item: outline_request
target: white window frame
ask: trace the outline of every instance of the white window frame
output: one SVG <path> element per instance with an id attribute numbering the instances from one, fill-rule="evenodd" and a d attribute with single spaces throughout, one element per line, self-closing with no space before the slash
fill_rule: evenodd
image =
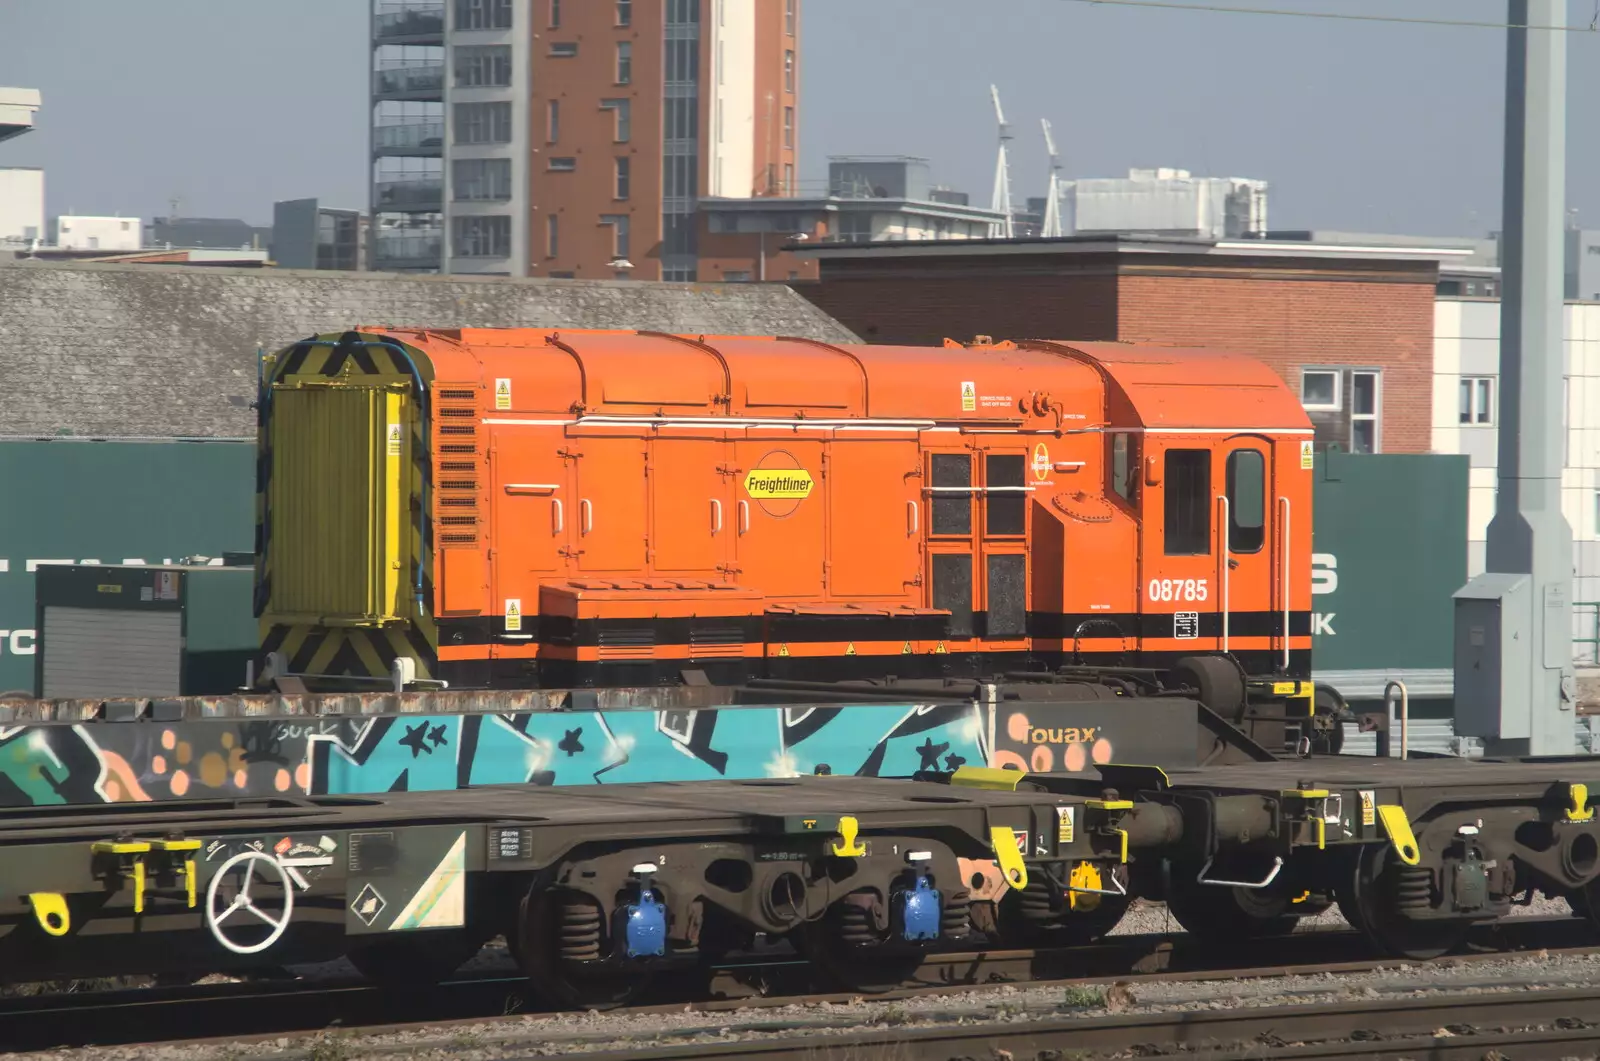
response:
<path id="1" fill-rule="evenodd" d="M 1353 368 L 1350 371 L 1352 377 L 1351 388 L 1351 405 L 1348 417 L 1350 436 L 1348 444 L 1350 453 L 1356 452 L 1353 439 L 1357 423 L 1370 421 L 1373 425 L 1373 441 L 1371 453 L 1375 454 L 1383 452 L 1382 424 L 1381 419 L 1382 409 L 1383 375 L 1382 370 Z M 1355 375 L 1369 375 L 1373 377 L 1373 411 L 1369 413 L 1357 413 L 1354 408 L 1354 379 Z"/>
<path id="2" fill-rule="evenodd" d="M 1488 376 L 1461 376 L 1460 381 L 1462 387 L 1458 387 L 1458 399 L 1465 389 L 1467 399 L 1467 408 L 1463 411 L 1458 409 L 1458 422 L 1460 426 L 1493 426 L 1496 422 L 1496 377 Z M 1485 389 L 1488 393 L 1487 414 L 1483 419 L 1479 419 L 1480 398 Z"/>
<path id="3" fill-rule="evenodd" d="M 1343 381 L 1344 370 L 1335 368 L 1302 367 L 1300 371 L 1300 381 L 1299 396 L 1303 408 L 1309 411 L 1342 411 Z M 1332 404 L 1311 404 L 1305 400 L 1305 387 L 1306 377 L 1311 374 L 1324 375 L 1331 375 L 1334 382 Z"/>

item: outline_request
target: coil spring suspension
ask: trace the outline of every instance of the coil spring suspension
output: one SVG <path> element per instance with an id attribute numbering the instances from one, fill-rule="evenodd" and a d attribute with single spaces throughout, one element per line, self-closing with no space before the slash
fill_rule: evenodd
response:
<path id="1" fill-rule="evenodd" d="M 941 912 L 941 923 L 940 930 L 943 937 L 952 939 L 966 937 L 971 931 L 969 893 L 963 890 L 950 893 L 944 902 Z"/>
<path id="2" fill-rule="evenodd" d="M 1425 867 L 1402 866 L 1398 869 L 1395 886 L 1396 908 L 1400 910 L 1426 910 L 1433 905 L 1433 872 Z"/>
<path id="3" fill-rule="evenodd" d="M 834 928 L 839 941 L 849 946 L 867 946 L 879 942 L 871 913 L 868 908 L 847 898 L 844 902 L 839 905 L 834 916 Z"/>
<path id="4" fill-rule="evenodd" d="M 1031 875 L 1027 885 L 1018 895 L 1018 909 L 1022 916 L 1028 920 L 1036 922 L 1048 922 L 1056 920 L 1060 913 L 1059 907 L 1052 905 L 1052 892 L 1046 881 L 1037 875 Z"/>
<path id="5" fill-rule="evenodd" d="M 556 915 L 559 952 L 562 959 L 572 961 L 593 961 L 600 959 L 603 918 L 598 906 L 590 897 L 575 893 L 567 893 L 560 897 Z"/>

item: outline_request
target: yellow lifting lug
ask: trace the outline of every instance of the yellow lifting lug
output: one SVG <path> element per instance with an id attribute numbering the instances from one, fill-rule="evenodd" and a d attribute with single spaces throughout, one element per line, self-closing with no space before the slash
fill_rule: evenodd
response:
<path id="1" fill-rule="evenodd" d="M 1028 880 L 1027 872 L 1021 851 L 1018 846 L 1018 837 L 1016 832 L 1009 828 L 1001 826 L 992 826 L 990 830 L 991 846 L 1001 870 L 1010 886 L 1020 892 L 1026 888 Z"/>
<path id="2" fill-rule="evenodd" d="M 1086 800 L 1086 806 L 1097 810 L 1106 811 L 1131 810 L 1134 806 L 1134 802 L 1130 800 L 1117 799 L 1117 800 L 1091 799 Z"/>
<path id="3" fill-rule="evenodd" d="M 28 899 L 38 923 L 43 931 L 52 937 L 64 937 L 70 930 L 70 915 L 65 896 L 60 893 L 44 892 L 37 892 L 28 894 Z"/>
<path id="4" fill-rule="evenodd" d="M 838 823 L 838 831 L 839 841 L 831 846 L 831 853 L 840 857 L 857 857 L 866 855 L 866 847 L 856 842 L 860 825 L 854 816 L 841 816 Z"/>
<path id="5" fill-rule="evenodd" d="M 1015 791 L 1021 780 L 1027 776 L 1026 771 L 964 765 L 958 768 L 951 776 L 949 784 L 955 786 L 1002 791 Z"/>
<path id="6" fill-rule="evenodd" d="M 95 854 L 127 855 L 148 853 L 151 849 L 151 844 L 147 841 L 131 840 L 127 841 L 94 841 L 90 847 Z"/>
<path id="7" fill-rule="evenodd" d="M 1420 850 L 1403 806 L 1396 804 L 1380 804 L 1377 808 L 1377 814 L 1384 827 L 1399 858 L 1406 865 L 1417 865 L 1420 861 Z"/>
<path id="8" fill-rule="evenodd" d="M 134 887 L 133 908 L 136 914 L 144 913 L 148 874 L 144 858 L 153 848 L 152 841 L 129 839 L 94 841 L 90 847 L 95 855 L 110 856 L 117 860 L 116 870 L 118 875 L 125 872 L 131 875 Z"/>
<path id="9" fill-rule="evenodd" d="M 1595 815 L 1594 807 L 1588 803 L 1589 792 L 1588 787 L 1585 783 L 1569 783 L 1568 788 L 1568 797 L 1571 805 L 1566 808 L 1566 820 L 1575 822 L 1592 820 Z"/>
<path id="10" fill-rule="evenodd" d="M 1280 790 L 1280 797 L 1285 800 L 1300 800 L 1306 803 L 1328 799 L 1331 794 L 1330 789 L 1306 788 L 1304 789 Z M 1314 814 L 1308 816 L 1307 820 L 1313 823 L 1317 849 L 1323 851 L 1326 847 L 1326 839 L 1327 823 L 1325 819 L 1325 807 L 1319 806 Z"/>
<path id="11" fill-rule="evenodd" d="M 186 854 L 181 863 L 181 870 L 184 881 L 187 904 L 189 908 L 197 907 L 197 861 L 194 853 L 199 851 L 202 845 L 200 839 L 168 839 L 152 841 L 152 845 L 157 849 L 171 854 Z"/>

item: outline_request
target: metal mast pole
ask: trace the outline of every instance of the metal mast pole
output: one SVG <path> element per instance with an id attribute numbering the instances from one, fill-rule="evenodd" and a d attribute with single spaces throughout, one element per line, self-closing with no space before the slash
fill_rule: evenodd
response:
<path id="1" fill-rule="evenodd" d="M 1571 639 L 1572 532 L 1561 510 L 1564 446 L 1563 250 L 1565 141 L 1566 33 L 1553 27 L 1566 24 L 1566 0 L 1509 0 L 1503 199 L 1500 406 L 1496 511 L 1487 531 L 1486 572 L 1458 594 L 1455 680 L 1458 732 L 1484 737 L 1490 754 L 1572 754 L 1575 749 Z M 1489 667 L 1486 648 L 1498 649 Z"/>

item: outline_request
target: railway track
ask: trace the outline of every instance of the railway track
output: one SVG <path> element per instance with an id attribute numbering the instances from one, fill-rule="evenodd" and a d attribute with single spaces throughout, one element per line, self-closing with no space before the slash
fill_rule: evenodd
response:
<path id="1" fill-rule="evenodd" d="M 14 1051 L 147 1042 L 158 1028 L 166 1041 L 202 1041 L 218 1037 L 234 1042 L 316 1032 L 332 1027 L 375 1034 L 471 1023 L 542 1012 L 524 993 L 525 980 L 510 972 L 462 978 L 424 990 L 396 991 L 359 982 L 320 980 L 263 980 L 182 988 L 158 987 L 0 999 L 0 1043 Z M 1325 930 L 1241 943 L 1222 952 L 1186 934 L 1128 935 L 1087 946 L 1030 950 L 981 950 L 930 954 L 901 987 L 871 997 L 887 1001 L 970 992 L 973 988 L 1011 985 L 1076 987 L 1116 981 L 1238 979 L 1364 972 L 1398 963 L 1371 958 L 1363 939 L 1351 930 Z M 754 955 L 716 967 L 697 993 L 683 984 L 658 992 L 645 1004 L 612 1011 L 620 1016 L 682 1012 L 687 1007 L 709 1014 L 738 1009 L 849 1002 L 863 997 L 859 992 L 819 992 L 805 964 L 786 954 Z M 1467 951 L 1434 964 L 1459 964 L 1542 950 L 1570 955 L 1600 954 L 1574 918 L 1528 916 L 1481 927 Z"/>

